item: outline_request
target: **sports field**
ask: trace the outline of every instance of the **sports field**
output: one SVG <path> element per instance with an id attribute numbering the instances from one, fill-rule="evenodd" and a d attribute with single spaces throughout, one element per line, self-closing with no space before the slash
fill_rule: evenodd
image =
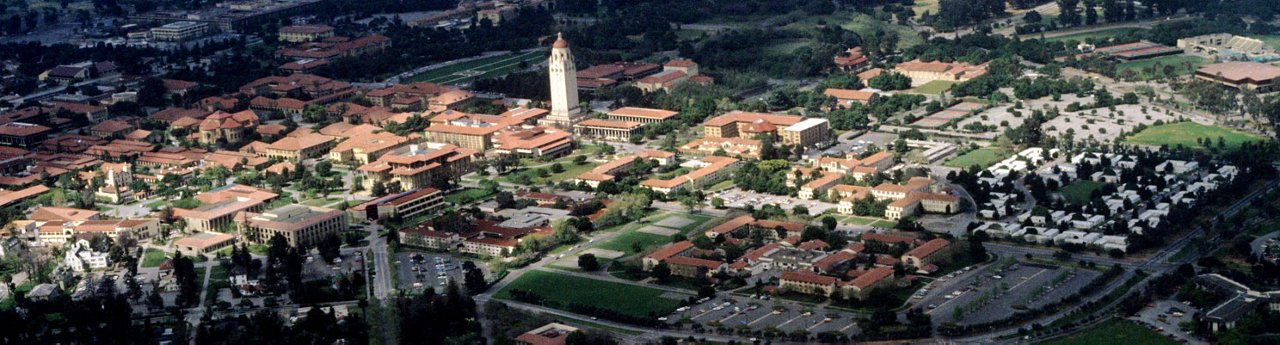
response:
<path id="1" fill-rule="evenodd" d="M 534 270 L 527 272 L 495 294 L 496 299 L 515 299 L 511 292 L 517 290 L 535 295 L 542 300 L 538 304 L 559 309 L 572 311 L 574 305 L 591 308 L 598 308 L 637 318 L 648 318 L 668 314 L 680 306 L 680 301 L 662 297 L 667 292 L 658 289 L 635 285 L 612 282 L 543 271 Z"/>
<path id="2" fill-rule="evenodd" d="M 951 159 L 944 163 L 945 166 L 967 169 L 973 165 L 977 165 L 981 168 L 985 168 L 1010 156 L 1010 152 L 1000 147 L 986 147 L 971 151 Z"/>
<path id="3" fill-rule="evenodd" d="M 521 62 L 526 62 L 526 66 L 531 66 L 547 58 L 546 52 L 540 50 L 515 55 L 509 54 L 478 59 L 441 67 L 424 72 L 404 80 L 404 82 L 428 82 L 453 85 L 469 83 L 478 80 L 499 77 L 513 72 L 519 69 Z"/>
<path id="4" fill-rule="evenodd" d="M 1165 344 L 1177 344 L 1177 342 L 1158 333 L 1130 321 L 1121 319 L 1115 319 L 1106 322 L 1095 328 L 1085 332 L 1041 343 L 1037 345 L 1081 345 L 1104 344 L 1140 344 L 1144 345 Z"/>
<path id="5" fill-rule="evenodd" d="M 1151 145 L 1155 146 L 1166 145 L 1173 147 L 1180 145 L 1190 148 L 1204 148 L 1197 143 L 1197 139 L 1204 138 L 1211 139 L 1215 148 L 1219 137 L 1223 140 L 1227 149 L 1232 150 L 1236 149 L 1245 142 L 1264 140 L 1256 135 L 1232 129 L 1214 125 L 1205 125 L 1187 121 L 1150 127 L 1126 139 L 1125 143 L 1130 144 Z"/>

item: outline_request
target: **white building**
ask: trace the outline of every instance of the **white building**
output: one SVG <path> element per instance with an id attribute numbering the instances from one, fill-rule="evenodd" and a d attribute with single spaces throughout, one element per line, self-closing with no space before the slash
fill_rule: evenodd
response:
<path id="1" fill-rule="evenodd" d="M 567 42 L 559 33 L 552 48 L 548 63 L 550 81 L 551 109 L 549 115 L 540 121 L 545 125 L 551 125 L 569 129 L 586 115 L 580 110 L 576 70 L 573 57 Z"/>
<path id="2" fill-rule="evenodd" d="M 108 264 L 108 257 L 107 253 L 97 252 L 93 251 L 88 241 L 81 239 L 72 244 L 65 253 L 64 260 L 64 265 L 70 268 L 76 272 L 82 272 L 89 270 L 106 268 Z"/>

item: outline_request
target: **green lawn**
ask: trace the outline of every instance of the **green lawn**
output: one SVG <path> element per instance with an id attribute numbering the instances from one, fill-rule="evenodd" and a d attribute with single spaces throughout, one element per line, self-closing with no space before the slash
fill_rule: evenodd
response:
<path id="1" fill-rule="evenodd" d="M 599 280 L 543 271 L 534 270 L 527 272 L 495 294 L 495 298 L 514 299 L 511 291 L 518 290 L 525 291 L 539 297 L 542 305 L 559 309 L 570 310 L 576 309 L 574 305 L 598 308 L 636 318 L 651 319 L 670 313 L 680 306 L 680 301 L 661 297 L 666 291 L 647 287 Z"/>
<path id="2" fill-rule="evenodd" d="M 780 39 L 782 40 L 769 41 L 762 47 L 766 52 L 772 55 L 786 55 L 791 53 L 801 47 L 809 46 L 810 41 L 805 39 Z"/>
<path id="3" fill-rule="evenodd" d="M 912 90 L 915 93 L 935 95 L 939 95 L 949 90 L 957 82 L 941 80 L 934 80 Z"/>
<path id="4" fill-rule="evenodd" d="M 1084 180 L 1078 180 L 1059 190 L 1064 199 L 1069 203 L 1080 205 L 1088 203 L 1091 198 L 1091 193 L 1095 190 L 1104 187 L 1106 183 Z"/>
<path id="5" fill-rule="evenodd" d="M 1146 30 L 1147 29 L 1129 28 L 1116 28 L 1112 29 L 1102 30 L 1097 31 L 1058 36 L 1056 37 L 1046 38 L 1046 41 L 1052 41 L 1065 42 L 1069 41 L 1084 42 L 1089 39 L 1100 40 L 1114 37 L 1122 35 Z M 1029 37 L 1039 37 L 1039 34 L 1034 34 Z"/>
<path id="6" fill-rule="evenodd" d="M 317 199 L 313 199 L 302 202 L 302 204 L 310 206 L 323 207 L 343 200 L 339 198 L 319 198 Z"/>
<path id="7" fill-rule="evenodd" d="M 837 11 L 829 15 L 809 15 L 801 13 L 794 13 L 800 16 L 798 20 L 784 25 L 779 29 L 807 32 L 822 26 L 837 25 L 846 30 L 855 32 L 864 37 L 872 36 L 877 30 L 894 31 L 898 34 L 899 39 L 897 47 L 901 49 L 906 49 L 926 42 L 918 33 L 907 26 L 899 25 L 882 21 L 868 14 L 845 11 Z M 744 26 L 755 27 L 760 25 L 758 21 L 741 22 Z"/>
<path id="8" fill-rule="evenodd" d="M 729 189 L 735 186 L 731 178 L 717 183 L 705 189 L 705 192 L 714 192 L 722 190 Z"/>
<path id="9" fill-rule="evenodd" d="M 1228 150 L 1234 150 L 1246 142 L 1265 140 L 1256 135 L 1224 127 L 1213 125 L 1204 125 L 1193 122 L 1187 121 L 1150 127 L 1125 139 L 1125 144 L 1135 144 L 1159 146 L 1166 145 L 1173 147 L 1180 145 L 1190 148 L 1203 148 L 1196 143 L 1196 139 L 1205 138 L 1212 139 L 1215 147 L 1219 137 L 1223 139 Z"/>
<path id="10" fill-rule="evenodd" d="M 429 82 L 445 84 L 459 84 L 471 82 L 477 80 L 498 77 L 510 73 L 518 69 L 521 62 L 526 62 L 526 65 L 531 65 L 546 58 L 546 52 L 540 50 L 516 55 L 509 54 L 473 60 L 427 71 L 404 80 L 404 82 Z"/>
<path id="11" fill-rule="evenodd" d="M 142 263 L 142 267 L 150 268 L 151 267 L 157 267 L 164 262 L 167 258 L 167 254 L 164 252 L 157 249 L 151 248 L 147 248 L 143 255 Z"/>
<path id="12" fill-rule="evenodd" d="M 551 166 L 525 170 L 520 172 L 502 176 L 502 180 L 509 183 L 521 184 L 521 180 L 520 175 L 527 175 L 532 183 L 531 185 L 542 185 L 548 182 L 557 183 L 560 181 L 571 180 L 575 178 L 579 175 L 592 169 L 599 164 L 593 163 L 587 163 L 580 165 L 574 164 L 570 161 L 559 162 L 564 170 L 559 173 L 551 173 Z M 549 174 L 545 177 L 540 177 L 537 172 L 537 169 L 543 169 Z"/>
<path id="13" fill-rule="evenodd" d="M 1202 66 L 1210 63 L 1209 60 L 1197 56 L 1183 55 L 1171 55 L 1166 56 L 1129 62 L 1118 64 L 1116 67 L 1116 72 L 1118 76 L 1125 71 L 1132 71 L 1145 79 L 1150 79 L 1161 78 L 1165 76 L 1164 66 L 1174 66 L 1173 75 L 1189 75 Z M 1144 67 L 1160 65 L 1149 74 L 1144 71 Z"/>
<path id="14" fill-rule="evenodd" d="M 1280 35 L 1252 35 L 1248 37 L 1250 37 L 1258 39 L 1263 41 L 1266 47 L 1271 48 L 1275 48 L 1280 47 Z"/>
<path id="15" fill-rule="evenodd" d="M 443 197 L 444 201 L 457 205 L 466 204 L 470 203 L 474 201 L 484 199 L 492 195 L 490 191 L 486 189 L 476 188 L 466 188 L 461 190 L 453 192 Z"/>
<path id="16" fill-rule="evenodd" d="M 915 14 L 914 18 L 919 19 L 927 12 L 931 14 L 937 14 L 939 7 L 939 0 L 915 0 L 912 6 L 913 11 Z"/>
<path id="17" fill-rule="evenodd" d="M 671 243 L 672 239 L 670 236 L 665 236 L 642 232 L 632 229 L 625 232 L 597 246 L 597 248 L 617 251 L 631 254 L 636 252 L 632 250 L 635 244 L 641 245 L 641 250 L 651 247 Z"/>
<path id="18" fill-rule="evenodd" d="M 1153 344 L 1177 344 L 1179 343 L 1147 328 L 1130 321 L 1121 319 L 1115 319 L 1106 322 L 1099 326 L 1085 332 L 1045 342 L 1039 343 L 1041 345 L 1082 345 L 1105 344 L 1140 344 L 1144 345 Z"/>
<path id="19" fill-rule="evenodd" d="M 1011 152 L 1003 148 L 993 146 L 977 149 L 951 159 L 943 164 L 947 166 L 966 169 L 974 165 L 978 165 L 979 167 L 984 169 L 993 164 L 1009 157 Z"/>

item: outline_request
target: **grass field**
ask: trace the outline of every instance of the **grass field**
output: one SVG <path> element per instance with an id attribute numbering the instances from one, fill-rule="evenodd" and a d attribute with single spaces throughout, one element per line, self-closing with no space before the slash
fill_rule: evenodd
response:
<path id="1" fill-rule="evenodd" d="M 151 248 L 147 248 L 143 254 L 142 263 L 142 267 L 150 268 L 151 267 L 157 267 L 164 262 L 167 258 L 167 254 L 164 252 L 157 249 Z"/>
<path id="2" fill-rule="evenodd" d="M 1280 47 L 1280 35 L 1250 35 L 1249 37 L 1258 39 L 1263 41 L 1266 46 L 1270 48 L 1275 48 Z"/>
<path id="3" fill-rule="evenodd" d="M 1008 157 L 1011 153 L 1007 150 L 1003 148 L 993 146 L 977 149 L 951 159 L 943 164 L 947 166 L 966 169 L 977 164 L 980 168 L 985 168 Z"/>
<path id="4" fill-rule="evenodd" d="M 1073 34 L 1047 38 L 1046 41 L 1053 41 L 1064 42 L 1071 41 L 1084 42 L 1089 39 L 1092 39 L 1096 41 L 1145 30 L 1146 29 L 1130 28 L 1116 28 L 1104 30 Z M 1034 35 L 1038 38 L 1038 33 Z"/>
<path id="5" fill-rule="evenodd" d="M 1086 332 L 1073 335 L 1067 337 L 1039 343 L 1041 345 L 1082 345 L 1105 344 L 1177 344 L 1177 342 L 1131 321 L 1120 319 L 1114 319 Z"/>
<path id="6" fill-rule="evenodd" d="M 891 228 L 897 225 L 897 223 L 889 220 L 867 217 L 848 215 L 833 215 L 833 217 L 837 219 L 838 223 L 848 224 L 863 225 L 885 228 Z"/>
<path id="7" fill-rule="evenodd" d="M 914 18 L 918 19 L 922 17 L 925 12 L 932 14 L 937 14 L 939 9 L 939 0 L 916 0 L 912 6 L 913 11 L 915 14 Z"/>
<path id="8" fill-rule="evenodd" d="M 310 206 L 323 207 L 343 200 L 339 198 L 318 198 L 316 199 L 307 200 L 301 203 Z"/>
<path id="9" fill-rule="evenodd" d="M 671 243 L 672 237 L 647 233 L 636 230 L 629 230 L 597 246 L 597 248 L 617 251 L 630 254 L 634 254 L 633 248 L 636 244 L 640 245 L 641 249 Z"/>
<path id="10" fill-rule="evenodd" d="M 1106 184 L 1099 182 L 1084 180 L 1078 180 L 1066 186 L 1059 191 L 1065 200 L 1069 203 L 1080 205 L 1088 203 L 1090 201 L 1091 193 L 1095 190 L 1101 188 Z"/>
<path id="11" fill-rule="evenodd" d="M 527 272 L 495 294 L 495 298 L 514 299 L 510 291 L 517 290 L 527 291 L 542 298 L 544 305 L 561 309 L 571 309 L 571 305 L 580 304 L 603 309 L 638 318 L 648 318 L 667 314 L 679 307 L 682 302 L 662 297 L 665 291 L 658 289 L 634 285 L 611 282 L 556 273 L 535 270 Z"/>
<path id="12" fill-rule="evenodd" d="M 470 202 L 483 199 L 488 197 L 493 194 L 486 189 L 474 188 L 468 188 L 451 193 L 443 197 L 444 201 L 457 205 L 470 203 Z"/>
<path id="13" fill-rule="evenodd" d="M 511 183 L 520 184 L 520 175 L 527 175 L 532 183 L 532 185 L 542 185 L 547 182 L 558 183 L 559 181 L 572 180 L 577 176 L 592 169 L 599 164 L 593 163 L 588 163 L 580 165 L 573 164 L 571 161 L 562 161 L 561 164 L 565 171 L 558 173 L 550 173 L 550 166 L 540 167 L 548 172 L 548 177 L 540 177 L 536 172 L 537 168 L 525 170 L 519 172 L 502 176 L 503 181 Z"/>
<path id="14" fill-rule="evenodd" d="M 904 49 L 925 43 L 924 39 L 916 32 L 907 26 L 886 23 L 866 14 L 853 12 L 839 11 L 829 15 L 813 16 L 805 15 L 799 20 L 784 25 L 781 29 L 793 29 L 805 31 L 825 25 L 838 25 L 846 30 L 856 32 L 865 37 L 872 35 L 876 30 L 895 31 L 899 37 L 898 48 Z M 747 26 L 758 26 L 759 22 L 749 22 Z M 923 0 L 927 1 L 937 1 L 935 0 Z"/>
<path id="15" fill-rule="evenodd" d="M 934 95 L 939 95 L 949 90 L 956 83 L 951 81 L 936 80 L 927 83 L 911 90 L 912 92 L 916 93 Z"/>
<path id="16" fill-rule="evenodd" d="M 1173 147 L 1180 145 L 1190 148 L 1204 148 L 1195 142 L 1200 138 L 1210 138 L 1216 147 L 1218 138 L 1222 138 L 1227 149 L 1232 150 L 1238 149 L 1242 143 L 1254 141 L 1260 141 L 1264 139 L 1256 135 L 1232 129 L 1214 125 L 1204 125 L 1188 121 L 1150 127 L 1125 139 L 1125 143 L 1157 146 L 1166 145 Z"/>
<path id="17" fill-rule="evenodd" d="M 1190 74 L 1200 67 L 1210 63 L 1210 61 L 1201 57 L 1186 55 L 1171 55 L 1155 58 L 1135 61 L 1118 64 L 1116 67 L 1117 74 L 1127 70 L 1131 70 L 1139 75 L 1143 75 L 1147 79 L 1151 79 L 1164 76 L 1164 66 L 1174 66 L 1174 75 L 1185 75 Z M 1154 66 L 1158 64 L 1162 66 L 1156 68 L 1152 75 L 1144 75 L 1143 69 L 1149 66 Z"/>
<path id="18" fill-rule="evenodd" d="M 505 75 L 518 69 L 522 61 L 531 66 L 546 58 L 546 52 L 540 50 L 516 55 L 509 54 L 478 59 L 433 69 L 406 79 L 405 82 L 430 82 L 442 84 L 463 84 L 477 80 L 498 77 Z"/>
<path id="19" fill-rule="evenodd" d="M 801 47 L 804 47 L 810 44 L 810 41 L 805 39 L 785 39 L 783 40 L 779 40 L 767 42 L 763 49 L 770 54 L 775 55 L 784 55 L 789 54 Z"/>

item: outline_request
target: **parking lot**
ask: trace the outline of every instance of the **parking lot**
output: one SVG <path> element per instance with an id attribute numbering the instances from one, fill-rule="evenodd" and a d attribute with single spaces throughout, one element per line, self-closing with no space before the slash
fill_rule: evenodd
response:
<path id="1" fill-rule="evenodd" d="M 839 205 L 813 200 L 804 200 L 787 196 L 773 195 L 742 190 L 738 188 L 733 188 L 714 195 L 723 199 L 727 207 L 740 208 L 750 204 L 753 208 L 758 208 L 764 205 L 776 205 L 785 210 L 789 210 L 798 205 L 802 205 L 808 208 L 810 214 L 813 215 L 821 214 L 829 209 L 835 209 Z"/>
<path id="2" fill-rule="evenodd" d="M 822 151 L 810 151 L 806 154 L 806 158 L 815 159 L 824 156 L 843 156 L 851 152 L 860 154 L 865 152 L 872 144 L 881 149 L 888 147 L 898 138 L 896 134 L 873 132 L 868 132 L 858 136 L 850 138 L 851 132 L 841 136 L 836 144 Z"/>
<path id="3" fill-rule="evenodd" d="M 1040 307 L 1059 300 L 1077 291 L 1099 276 L 1101 272 L 1085 269 L 1076 269 L 1034 264 L 1015 263 L 1003 269 L 998 269 L 999 265 L 941 277 L 931 285 L 936 287 L 925 293 L 923 298 L 913 298 L 931 314 L 935 323 L 952 322 L 962 325 L 985 323 L 1004 319 L 1023 309 Z"/>
<path id="4" fill-rule="evenodd" d="M 1194 344 L 1204 344 L 1205 342 L 1183 330 L 1181 324 L 1185 322 L 1194 322 L 1194 315 L 1198 310 L 1183 302 L 1168 300 L 1159 300 L 1150 304 L 1130 319 L 1140 324 L 1165 335 Z"/>
<path id="5" fill-rule="evenodd" d="M 434 288 L 436 292 L 443 291 L 450 281 L 462 284 L 463 280 L 462 262 L 448 255 L 432 253 L 402 252 L 395 255 L 395 265 L 398 272 L 397 286 L 399 290 L 419 292 L 423 291 L 427 288 Z"/>
<path id="6" fill-rule="evenodd" d="M 666 322 L 675 325 L 682 323 L 699 324 L 705 329 L 713 329 L 721 325 L 726 328 L 735 329 L 746 327 L 757 331 L 772 328 L 788 333 L 800 330 L 814 335 L 827 332 L 832 332 L 850 335 L 860 332 L 853 313 L 811 307 L 776 299 L 765 300 L 739 296 L 721 296 L 690 306 L 681 308 L 667 317 Z"/>

